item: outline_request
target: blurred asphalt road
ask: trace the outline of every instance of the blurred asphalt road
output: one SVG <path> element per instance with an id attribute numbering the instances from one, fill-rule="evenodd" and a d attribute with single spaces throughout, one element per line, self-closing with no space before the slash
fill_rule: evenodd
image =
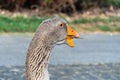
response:
<path id="1" fill-rule="evenodd" d="M 68 47 L 70 46 L 64 45 L 57 46 L 53 49 L 52 54 L 50 60 L 50 64 L 54 65 L 63 64 L 61 65 L 67 64 L 71 64 L 69 65 L 76 64 L 88 64 L 105 63 L 120 63 L 120 35 L 116 35 L 100 34 L 81 34 L 83 35 L 79 35 L 84 39 L 78 39 L 74 40 L 75 44 L 75 47 L 73 48 Z M 20 65 L 24 65 L 25 59 L 26 54 L 28 46 L 31 40 L 32 36 L 21 35 L 17 34 L 19 35 L 0 35 L 0 66 L 4 66 L 5 65 L 9 66 L 14 65 L 12 66 Z"/>
<path id="2" fill-rule="evenodd" d="M 50 59 L 50 63 L 51 65 L 49 67 L 50 76 L 51 80 L 120 80 L 120 35 L 116 35 L 98 34 L 84 34 L 80 35 L 80 36 L 85 39 L 81 39 L 75 40 L 75 45 L 74 49 L 64 45 L 58 46 L 57 46 L 53 49 L 52 54 Z M 24 66 L 25 58 L 28 46 L 31 40 L 32 36 L 21 35 L 17 34 L 19 35 L 0 35 L 0 80 L 25 80 L 25 68 Z"/>
<path id="3" fill-rule="evenodd" d="M 94 65 L 88 64 L 90 65 L 56 65 L 58 66 L 50 65 L 49 68 L 50 77 L 51 79 L 49 80 L 120 80 L 120 64 L 100 64 Z M 0 80 L 25 80 L 25 70 L 24 66 L 0 66 Z"/>

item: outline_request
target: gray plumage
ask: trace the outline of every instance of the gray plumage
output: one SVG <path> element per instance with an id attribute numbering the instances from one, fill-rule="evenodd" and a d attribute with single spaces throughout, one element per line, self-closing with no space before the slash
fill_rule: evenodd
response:
<path id="1" fill-rule="evenodd" d="M 67 33 L 67 25 L 66 21 L 58 17 L 54 17 L 56 18 L 51 18 L 46 20 L 42 22 L 40 26 L 38 28 L 29 46 L 27 55 L 26 60 L 26 80 L 49 80 L 48 67 L 48 63 L 51 50 L 53 47 L 55 45 L 60 42 L 64 43 Z"/>

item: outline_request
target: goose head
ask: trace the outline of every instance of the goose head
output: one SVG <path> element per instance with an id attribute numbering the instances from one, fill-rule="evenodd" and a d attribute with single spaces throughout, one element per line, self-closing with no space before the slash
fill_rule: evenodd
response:
<path id="1" fill-rule="evenodd" d="M 79 36 L 79 34 L 72 29 L 67 23 L 64 19 L 57 17 L 53 17 L 55 18 L 51 18 L 44 21 L 42 23 L 40 26 L 40 29 L 38 29 L 39 32 L 38 33 L 42 30 L 43 30 L 42 33 L 41 37 L 42 35 L 45 39 L 44 40 L 45 42 L 43 43 L 47 43 L 49 45 L 55 45 L 66 44 L 70 46 L 70 47 L 74 47 L 73 38 L 78 38 Z"/>
<path id="2" fill-rule="evenodd" d="M 71 28 L 64 19 L 57 17 L 53 17 L 55 18 L 49 18 L 51 19 L 44 20 L 38 28 L 29 46 L 27 55 L 26 60 L 26 80 L 49 80 L 49 77 L 47 69 L 48 65 L 48 61 L 52 47 L 55 45 L 62 44 L 66 44 L 70 46 L 70 47 L 74 47 L 73 39 L 79 37 L 78 33 L 71 29 Z"/>

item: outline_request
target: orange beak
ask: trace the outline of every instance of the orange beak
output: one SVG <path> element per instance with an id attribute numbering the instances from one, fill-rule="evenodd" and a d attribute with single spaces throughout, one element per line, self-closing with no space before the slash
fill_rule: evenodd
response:
<path id="1" fill-rule="evenodd" d="M 72 29 L 70 26 L 67 26 L 67 34 L 66 39 L 67 43 L 70 47 L 74 47 L 73 38 L 79 38 L 79 34 L 73 30 Z"/>

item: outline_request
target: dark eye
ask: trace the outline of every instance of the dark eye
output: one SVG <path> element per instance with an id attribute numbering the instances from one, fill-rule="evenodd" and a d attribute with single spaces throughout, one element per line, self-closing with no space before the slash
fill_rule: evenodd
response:
<path id="1" fill-rule="evenodd" d="M 63 27 L 64 25 L 65 24 L 61 23 L 60 26 Z"/>

